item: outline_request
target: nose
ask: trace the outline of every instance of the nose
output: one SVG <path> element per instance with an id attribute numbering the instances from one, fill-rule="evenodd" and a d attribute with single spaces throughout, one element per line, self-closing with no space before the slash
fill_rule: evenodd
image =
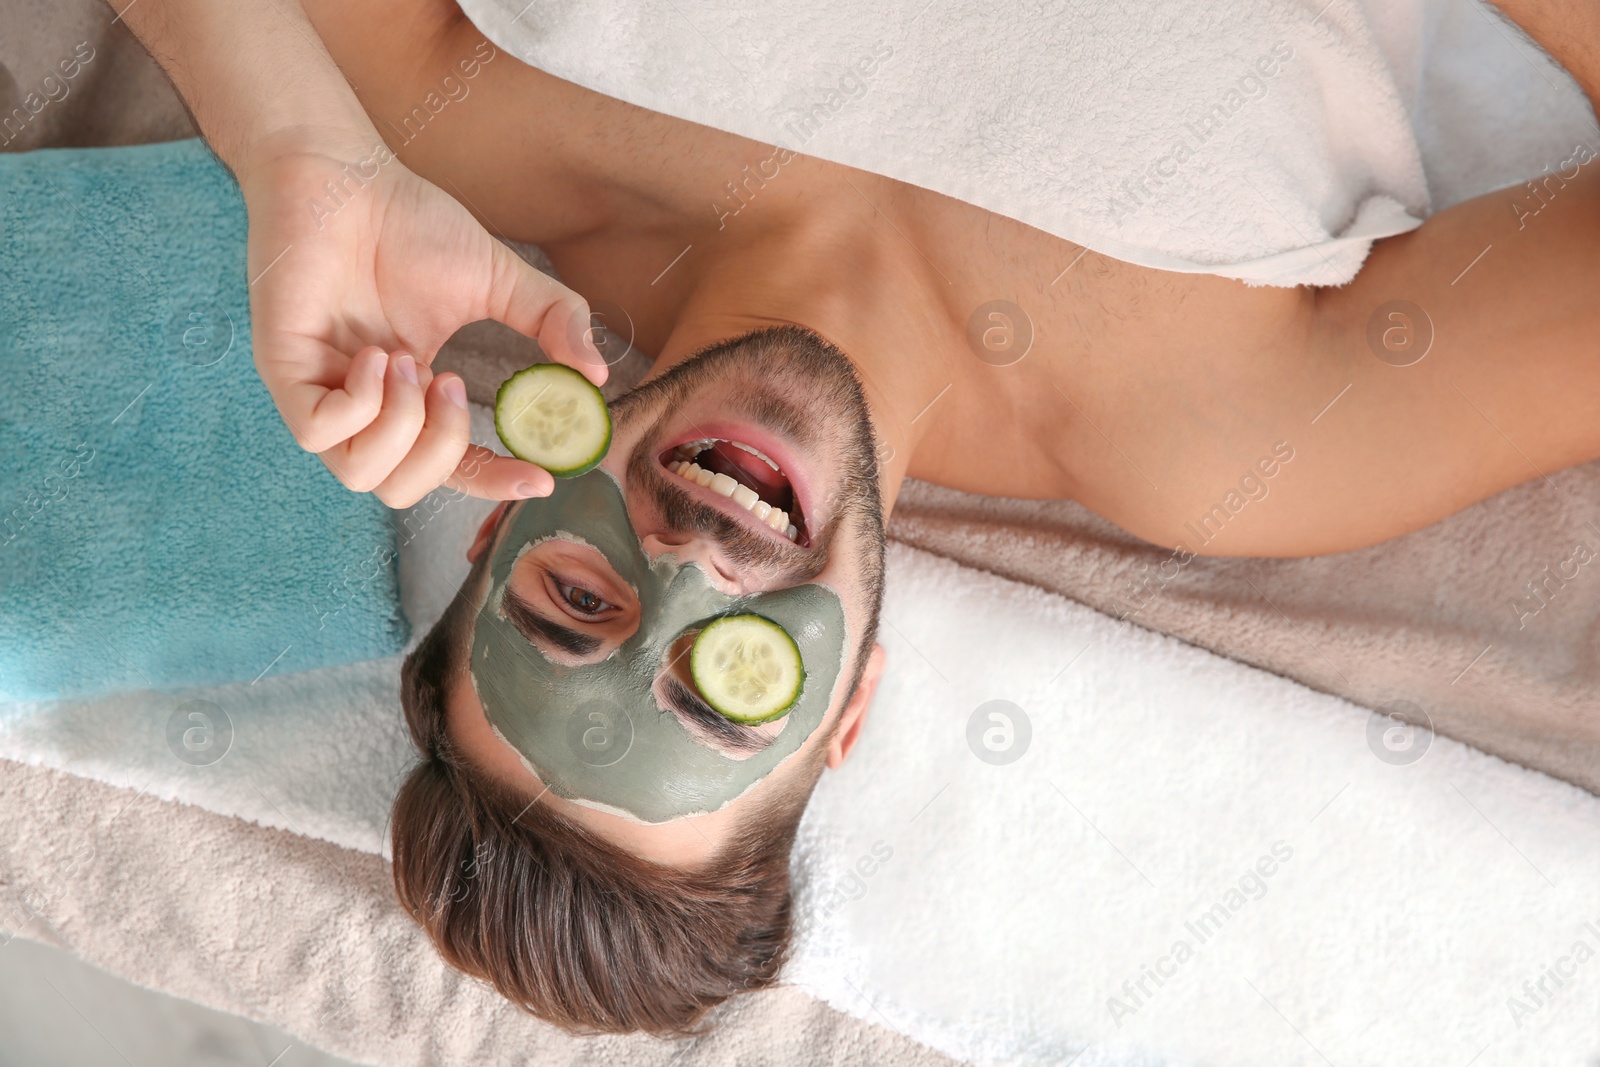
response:
<path id="1" fill-rule="evenodd" d="M 717 558 L 713 543 L 705 538 L 689 535 L 666 535 L 651 533 L 640 539 L 643 550 L 652 561 L 668 553 L 673 554 L 681 564 L 696 563 L 707 576 L 714 587 L 727 594 L 738 595 L 742 593 L 741 585 L 736 576 L 724 568 Z"/>

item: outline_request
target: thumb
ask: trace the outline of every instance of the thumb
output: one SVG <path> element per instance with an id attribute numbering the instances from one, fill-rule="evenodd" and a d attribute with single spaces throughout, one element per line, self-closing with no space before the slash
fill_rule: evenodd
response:
<path id="1" fill-rule="evenodd" d="M 490 317 L 536 340 L 549 358 L 577 370 L 596 386 L 604 385 L 610 369 L 593 340 L 589 305 L 583 297 L 527 263 L 503 242 L 491 239 L 493 259 L 488 311 Z"/>

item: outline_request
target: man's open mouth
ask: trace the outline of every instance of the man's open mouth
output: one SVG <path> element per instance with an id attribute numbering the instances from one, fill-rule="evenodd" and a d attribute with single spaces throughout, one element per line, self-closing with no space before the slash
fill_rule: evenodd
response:
<path id="1" fill-rule="evenodd" d="M 775 461 L 757 448 L 739 441 L 714 438 L 705 438 L 680 444 L 663 455 L 662 463 L 668 470 L 682 478 L 713 491 L 742 507 L 780 536 L 798 544 L 806 544 L 806 527 L 799 501 L 787 476 Z"/>

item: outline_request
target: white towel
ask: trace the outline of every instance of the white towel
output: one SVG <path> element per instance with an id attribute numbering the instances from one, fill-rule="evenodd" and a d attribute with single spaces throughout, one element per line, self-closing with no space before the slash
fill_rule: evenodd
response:
<path id="1" fill-rule="evenodd" d="M 883 633 L 891 664 L 858 747 L 841 771 L 824 773 L 795 854 L 799 929 L 787 980 L 843 1010 L 975 1063 L 1113 1065 L 1219 1062 L 1242 1065 L 1401 1063 L 1482 1065 L 1581 1064 L 1600 1053 L 1600 959 L 1573 962 L 1574 944 L 1600 950 L 1600 798 L 1437 737 L 1419 763 L 1390 766 L 1370 749 L 1368 711 L 1051 595 L 898 546 L 891 549 Z M 411 755 L 398 708 L 396 660 L 387 660 L 173 695 L 141 694 L 96 703 L 0 706 L 0 756 L 63 769 L 367 852 L 383 852 L 388 803 Z M 490 504 L 464 499 L 422 523 L 401 556 L 406 608 L 419 628 L 429 625 L 466 572 L 464 548 Z M 205 766 L 180 761 L 170 732 L 175 713 L 195 699 L 225 710 L 234 733 L 226 756 Z M 992 699 L 1014 702 L 1029 720 L 1027 744 L 1013 712 L 1014 763 L 984 763 L 986 717 L 969 743 L 973 713 Z M 1553 967 L 1571 973 L 1536 1003 L 1525 989 Z M 1254 883 L 1240 883 L 1275 846 L 1286 858 Z M 1180 938 L 1194 944 L 1193 959 L 1161 962 Z M 475 409 L 476 438 L 487 439 L 487 412 Z M 1172 972 L 1158 988 L 1144 966 Z"/>
<path id="2" fill-rule="evenodd" d="M 1374 239 L 1414 229 L 1433 210 L 1561 168 L 1579 142 L 1599 150 L 1589 103 L 1568 75 L 1483 0 L 1090 0 L 1065 5 L 1009 0 L 861 0 L 848 4 L 763 0 L 731 7 L 713 0 L 594 0 L 534 5 L 522 0 L 460 0 L 463 11 L 494 44 L 535 67 L 638 106 L 922 186 L 994 211 L 1119 260 L 1170 271 L 1214 273 L 1260 285 L 1342 285 L 1356 274 Z M 740 204 L 726 189 L 708 189 L 707 218 Z"/>
<path id="3" fill-rule="evenodd" d="M 952 1055 L 988 1064 L 1122 1065 L 1224 1063 L 1239 1067 L 1357 1065 L 1592 1065 L 1600 1053 L 1600 958 L 1573 960 L 1575 944 L 1600 953 L 1600 797 L 1438 737 L 1408 766 L 1379 759 L 1404 742 L 1382 718 L 1369 745 L 1372 712 L 1042 592 L 899 547 L 893 549 L 883 637 L 892 664 L 857 749 L 839 771 L 824 776 L 807 815 L 799 851 L 801 933 L 789 978 L 841 1009 L 895 1028 Z M 968 739 L 974 713 L 996 699 L 1020 706 L 1032 732 L 1022 758 L 1000 766 L 980 761 Z M 1522 987 L 1556 965 L 1572 974 L 1537 1002 Z"/>

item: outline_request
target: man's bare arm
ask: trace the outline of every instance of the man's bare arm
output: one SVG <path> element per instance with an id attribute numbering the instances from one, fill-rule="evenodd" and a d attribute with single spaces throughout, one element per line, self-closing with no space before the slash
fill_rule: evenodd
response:
<path id="1" fill-rule="evenodd" d="M 1550 161 L 1535 180 L 1451 206 L 1409 233 L 1379 241 L 1351 284 L 1318 291 L 1310 327 L 1307 369 L 1284 404 L 1306 409 L 1275 428 L 1297 451 L 1257 521 L 1231 528 L 1205 550 L 1229 554 L 1303 555 L 1337 552 L 1373 544 L 1430 524 L 1506 488 L 1600 456 L 1600 157 L 1600 135 L 1591 135 Z M 1594 103 L 1600 83 L 1600 21 L 1588 0 L 1511 0 L 1499 5 L 1572 73 Z"/>
<path id="2" fill-rule="evenodd" d="M 240 178 L 253 157 L 274 145 L 316 137 L 339 147 L 358 146 L 368 149 L 379 140 L 374 127 L 296 0 L 135 0 L 113 0 L 131 29 L 172 80 L 212 149 Z"/>

